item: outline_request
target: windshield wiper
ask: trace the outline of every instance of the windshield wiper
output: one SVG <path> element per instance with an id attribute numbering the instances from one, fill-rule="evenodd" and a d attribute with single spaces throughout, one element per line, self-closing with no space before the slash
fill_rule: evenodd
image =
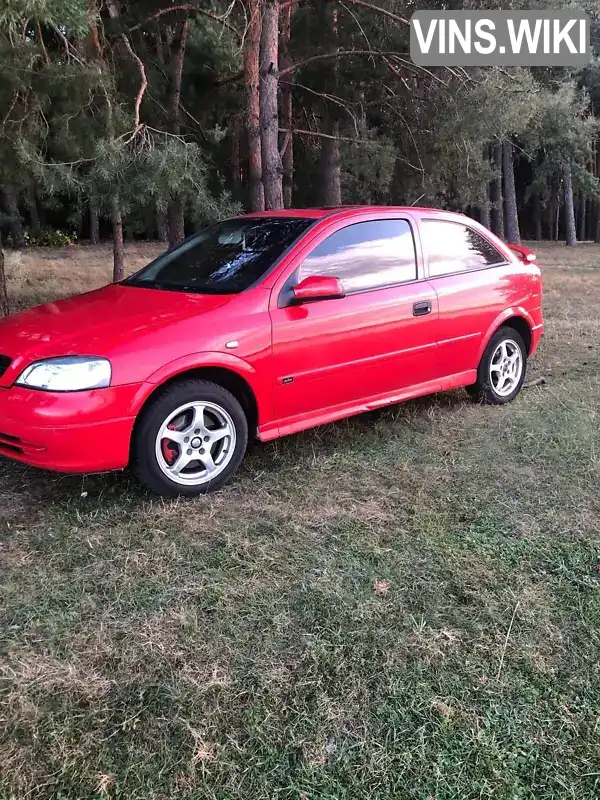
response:
<path id="1" fill-rule="evenodd" d="M 217 290 L 204 286 L 198 287 L 198 286 L 174 284 L 157 281 L 137 281 L 125 280 L 123 284 L 139 288 L 147 288 L 159 290 L 186 293 L 214 295 L 225 295 L 238 293 L 234 290 Z"/>

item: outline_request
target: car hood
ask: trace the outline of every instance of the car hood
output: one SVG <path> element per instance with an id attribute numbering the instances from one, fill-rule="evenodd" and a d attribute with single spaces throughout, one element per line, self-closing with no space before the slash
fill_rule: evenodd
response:
<path id="1" fill-rule="evenodd" d="M 99 290 L 45 304 L 13 315 L 0 321 L 0 353 L 13 359 L 11 371 L 32 361 L 55 356 L 78 354 L 85 355 L 108 355 L 112 347 L 120 341 L 157 326 L 164 326 L 214 309 L 228 302 L 232 295 L 200 295 L 136 287 L 119 284 L 112 284 Z"/>

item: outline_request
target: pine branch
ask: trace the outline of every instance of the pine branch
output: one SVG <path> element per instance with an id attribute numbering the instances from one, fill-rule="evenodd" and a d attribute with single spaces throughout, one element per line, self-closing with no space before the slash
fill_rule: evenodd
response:
<path id="1" fill-rule="evenodd" d="M 229 12 L 222 17 L 212 12 L 191 4 L 184 4 L 176 5 L 161 9 L 153 14 L 144 21 L 136 24 L 130 28 L 128 32 L 130 33 L 142 27 L 148 23 L 166 14 L 178 11 L 185 11 L 191 13 L 196 13 L 201 14 L 231 30 L 235 34 L 237 38 L 241 38 L 239 31 L 230 23 L 225 18 Z"/>
<path id="2" fill-rule="evenodd" d="M 15 90 L 9 107 L 7 112 L 2 122 L 0 129 L 4 135 L 4 130 L 11 114 L 19 98 L 19 94 L 18 90 Z"/>
<path id="3" fill-rule="evenodd" d="M 307 58 L 281 70 L 279 74 L 279 78 L 292 73 L 298 69 L 314 62 L 348 56 L 369 56 L 382 58 L 389 57 L 395 57 L 398 55 L 396 51 L 388 51 L 384 52 L 372 50 L 357 49 L 359 50 L 338 50 L 331 53 L 318 54 Z"/>
<path id="4" fill-rule="evenodd" d="M 404 57 L 396 51 L 383 51 L 358 49 L 356 50 L 339 50 L 332 53 L 318 54 L 305 59 L 281 70 L 279 74 L 280 78 L 291 73 L 300 68 L 316 61 L 331 59 L 343 56 L 352 56 L 356 55 L 382 58 L 391 70 L 400 77 L 399 70 L 388 62 L 391 58 L 410 69 L 423 72 L 444 86 L 448 86 L 442 79 L 425 67 L 418 65 Z M 456 77 L 455 73 L 449 68 L 447 68 Z"/>
<path id="5" fill-rule="evenodd" d="M 372 140 L 361 138 L 355 138 L 329 134 L 305 129 L 299 129 L 295 128 L 291 130 L 283 128 L 279 128 L 279 132 L 288 135 L 301 135 L 325 139 L 355 143 L 364 143 L 372 145 L 377 143 Z"/>
<path id="6" fill-rule="evenodd" d="M 220 79 L 216 81 L 213 85 L 217 87 L 237 82 L 243 79 L 245 74 L 244 71 L 239 71 L 239 72 L 225 78 Z"/>
<path id="7" fill-rule="evenodd" d="M 320 92 L 296 81 L 289 81 L 281 80 L 280 83 L 296 87 L 308 92 L 313 95 L 324 99 L 338 106 L 348 113 L 356 128 L 356 117 L 354 112 L 349 103 L 346 103 L 341 97 L 325 92 Z"/>
<path id="8" fill-rule="evenodd" d="M 140 109 L 143 96 L 147 88 L 148 84 L 145 68 L 142 61 L 133 50 L 129 41 L 126 35 L 122 33 L 121 37 L 128 51 L 136 62 L 140 72 L 141 80 L 141 84 L 136 96 L 134 111 L 134 127 L 136 131 L 140 128 Z"/>
<path id="9" fill-rule="evenodd" d="M 390 11 L 368 2 L 365 0 L 345 0 L 345 2 L 363 7 L 392 19 L 395 21 L 400 22 L 408 26 L 410 25 L 409 20 Z"/>
<path id="10" fill-rule="evenodd" d="M 416 71 L 422 71 L 429 75 L 431 78 L 445 86 L 447 85 L 443 80 L 425 67 L 406 60 L 395 54 L 391 55 L 403 65 Z M 399 70 L 384 56 L 384 61 L 390 70 L 398 77 L 402 78 Z"/>
<path id="11" fill-rule="evenodd" d="M 179 107 L 188 118 L 192 120 L 192 121 L 197 127 L 204 141 L 207 142 L 208 140 L 205 132 L 201 124 L 189 111 L 184 105 L 180 99 Z"/>
<path id="12" fill-rule="evenodd" d="M 289 129 L 287 130 L 281 128 L 280 127 L 279 132 L 283 132 L 285 130 L 285 136 L 282 144 L 279 150 L 279 157 L 282 158 L 286 152 L 289 145 L 292 139 L 293 131 Z"/>
<path id="13" fill-rule="evenodd" d="M 85 62 L 76 54 L 75 48 L 71 44 L 58 25 L 54 25 L 53 28 L 54 31 L 59 37 L 62 41 L 65 47 L 65 51 L 68 62 L 72 58 L 78 63 L 82 66 L 85 66 Z"/>
<path id="14" fill-rule="evenodd" d="M 45 45 L 41 28 L 40 24 L 38 20 L 36 20 L 35 25 L 36 30 L 36 34 L 39 39 L 40 44 L 43 52 L 46 65 L 50 65 L 50 59 Z"/>

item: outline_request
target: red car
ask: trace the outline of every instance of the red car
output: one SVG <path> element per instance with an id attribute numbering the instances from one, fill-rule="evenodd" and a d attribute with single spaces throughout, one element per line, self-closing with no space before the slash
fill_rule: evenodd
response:
<path id="1" fill-rule="evenodd" d="M 36 466 L 64 472 L 92 472 L 123 469 L 129 464 L 147 487 L 164 495 L 194 495 L 221 487 L 240 465 L 250 434 L 264 441 L 422 395 L 464 386 L 475 400 L 503 404 L 515 398 L 523 383 L 527 360 L 535 351 L 543 331 L 541 277 L 532 252 L 522 247 L 509 247 L 469 217 L 425 208 L 349 207 L 266 212 L 230 219 L 203 230 L 118 284 L 22 312 L 0 321 L 0 454 Z"/>

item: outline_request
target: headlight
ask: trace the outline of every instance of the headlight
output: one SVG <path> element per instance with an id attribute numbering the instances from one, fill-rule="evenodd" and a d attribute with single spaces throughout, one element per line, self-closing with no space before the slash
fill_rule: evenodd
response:
<path id="1" fill-rule="evenodd" d="M 102 358 L 79 356 L 66 356 L 68 357 L 52 358 L 33 363 L 22 372 L 16 382 L 18 385 L 51 391 L 64 392 L 109 387 L 111 378 L 111 366 L 109 360 Z"/>

